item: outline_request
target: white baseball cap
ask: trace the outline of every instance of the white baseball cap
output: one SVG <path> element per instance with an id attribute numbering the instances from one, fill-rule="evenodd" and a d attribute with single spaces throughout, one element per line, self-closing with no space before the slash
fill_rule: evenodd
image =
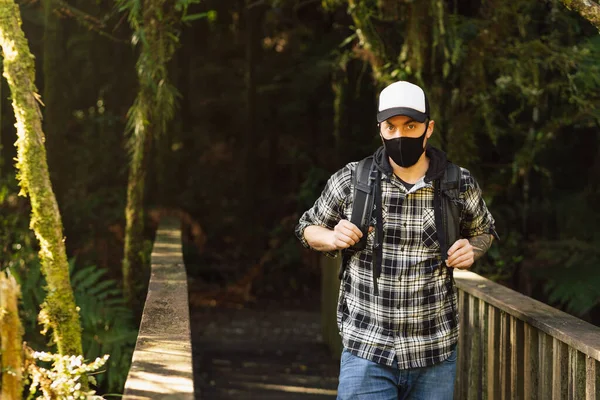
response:
<path id="1" fill-rule="evenodd" d="M 379 105 L 377 117 L 378 124 L 394 116 L 403 115 L 410 117 L 416 121 L 423 122 L 429 117 L 429 104 L 426 96 L 423 90 L 418 86 L 406 81 L 398 81 L 391 84 L 382 90 L 379 97 Z"/>

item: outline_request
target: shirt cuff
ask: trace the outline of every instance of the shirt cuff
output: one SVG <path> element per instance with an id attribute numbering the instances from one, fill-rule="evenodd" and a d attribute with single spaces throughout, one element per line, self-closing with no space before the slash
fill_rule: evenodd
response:
<path id="1" fill-rule="evenodd" d="M 305 228 L 312 225 L 313 224 L 305 223 L 300 223 L 296 226 L 295 230 L 295 233 L 297 237 L 305 248 L 315 251 L 319 251 L 310 246 L 308 242 L 306 240 L 304 236 L 304 232 Z M 327 251 L 321 252 L 326 256 L 332 258 L 337 258 L 339 251 L 335 250 L 336 251 Z"/>
<path id="2" fill-rule="evenodd" d="M 489 228 L 485 229 L 480 229 L 469 232 L 469 234 L 463 237 L 467 238 L 471 238 L 477 236 L 485 234 L 489 234 L 493 236 L 496 240 L 500 241 L 499 235 L 496 231 L 494 226 L 490 226 Z"/>
<path id="3" fill-rule="evenodd" d="M 300 223 L 296 226 L 295 230 L 295 234 L 305 248 L 310 249 L 312 249 L 304 237 L 304 231 L 306 227 L 310 226 L 310 224 L 306 223 Z"/>

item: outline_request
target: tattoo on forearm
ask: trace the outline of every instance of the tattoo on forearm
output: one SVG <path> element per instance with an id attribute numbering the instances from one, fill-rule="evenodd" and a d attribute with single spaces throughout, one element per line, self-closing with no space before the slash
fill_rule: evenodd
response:
<path id="1" fill-rule="evenodd" d="M 477 260 L 487 252 L 491 245 L 493 240 L 493 236 L 489 234 L 482 234 L 468 239 L 470 243 L 473 247 L 474 256 L 474 260 Z"/>

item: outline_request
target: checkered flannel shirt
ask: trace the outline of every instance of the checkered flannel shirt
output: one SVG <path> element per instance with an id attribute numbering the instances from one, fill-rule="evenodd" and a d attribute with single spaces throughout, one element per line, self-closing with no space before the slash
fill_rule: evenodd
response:
<path id="1" fill-rule="evenodd" d="M 342 280 L 338 300 L 337 321 L 343 344 L 352 354 L 390 367 L 396 357 L 399 369 L 431 366 L 448 358 L 455 346 L 458 336 L 458 320 L 456 292 L 448 268 L 443 265 L 437 236 L 433 205 L 434 191 L 432 183 L 421 179 L 408 192 L 400 180 L 393 174 L 381 174 L 383 228 L 382 259 L 381 275 L 378 279 L 379 296 L 374 296 L 372 270 L 374 231 L 368 234 L 366 249 L 353 255 L 350 259 Z M 304 237 L 304 228 L 315 225 L 333 229 L 340 219 L 350 219 L 352 212 L 352 177 L 358 162 L 351 162 L 333 175 L 312 208 L 302 214 L 295 233 L 305 247 L 310 248 Z M 478 185 L 468 170 L 461 168 L 460 190 L 461 214 L 461 236 L 467 238 L 486 233 L 495 235 L 494 220 L 487 208 Z M 337 256 L 337 252 L 327 255 Z"/>

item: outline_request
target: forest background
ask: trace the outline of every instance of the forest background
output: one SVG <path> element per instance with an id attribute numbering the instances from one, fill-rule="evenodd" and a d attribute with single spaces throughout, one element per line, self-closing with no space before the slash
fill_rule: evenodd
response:
<path id="1" fill-rule="evenodd" d="M 264 1 L 204 0 L 190 6 L 189 18 L 182 22 L 174 57 L 169 66 L 170 81 L 178 91 L 176 111 L 164 134 L 152 140 L 146 171 L 146 251 L 150 248 L 158 215 L 175 213 L 186 220 L 185 255 L 189 276 L 223 287 L 252 276 L 251 294 L 301 304 L 312 304 L 320 273 L 313 253 L 302 249 L 292 232 L 300 214 L 312 205 L 330 174 L 347 163 L 367 156 L 380 145 L 375 121 L 377 92 L 388 83 L 402 78 L 422 85 L 428 93 L 437 129 L 432 142 L 448 153 L 451 160 L 471 170 L 480 183 L 501 239 L 472 270 L 600 326 L 600 229 L 600 36 L 597 28 L 558 1 L 440 0 L 406 1 L 276 0 Z M 104 392 L 121 389 L 136 335 L 135 315 L 120 298 L 128 179 L 127 117 L 139 84 L 135 69 L 137 54 L 131 43 L 132 33 L 122 9 L 111 1 L 21 0 L 23 27 L 36 61 L 36 83 L 41 92 L 50 175 L 62 217 L 75 294 L 84 328 L 84 351 L 89 358 L 111 353 L 107 374 L 98 376 Z M 29 228 L 29 199 L 19 197 L 14 165 L 16 132 L 7 83 L 0 85 L 0 269 L 12 268 L 19 275 L 22 288 L 22 313 L 28 342 L 43 348 L 46 344 L 35 319 L 44 295 L 35 239 Z M 148 268 L 137 267 L 134 280 L 143 287 Z"/>

